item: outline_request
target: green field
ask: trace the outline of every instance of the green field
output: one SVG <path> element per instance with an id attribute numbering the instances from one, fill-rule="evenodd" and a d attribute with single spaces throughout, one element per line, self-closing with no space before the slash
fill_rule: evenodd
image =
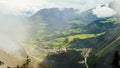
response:
<path id="1" fill-rule="evenodd" d="M 97 34 L 81 34 L 72 36 L 68 36 L 68 42 L 69 42 L 73 41 L 74 38 L 85 39 L 97 37 L 102 35 L 106 33 L 104 32 Z"/>

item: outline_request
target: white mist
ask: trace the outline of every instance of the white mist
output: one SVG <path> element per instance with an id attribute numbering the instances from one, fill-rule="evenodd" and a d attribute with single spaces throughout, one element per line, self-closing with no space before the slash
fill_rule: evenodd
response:
<path id="1" fill-rule="evenodd" d="M 26 22 L 21 18 L 16 16 L 5 15 L 1 15 L 3 16 L 0 16 L 0 49 L 5 51 L 6 52 L 10 54 L 19 54 L 20 52 L 19 51 L 23 49 L 21 45 L 26 39 L 27 37 L 27 30 L 26 26 L 28 26 L 24 23 Z"/>

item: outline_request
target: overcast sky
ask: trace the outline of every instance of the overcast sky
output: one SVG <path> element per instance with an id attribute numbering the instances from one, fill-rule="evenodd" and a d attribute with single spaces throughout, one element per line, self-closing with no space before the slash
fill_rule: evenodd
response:
<path id="1" fill-rule="evenodd" d="M 97 5 L 102 4 L 106 4 L 112 1 L 113 0 L 0 0 L 0 12 L 6 13 L 10 13 L 11 15 L 11 13 L 16 14 L 23 14 L 25 12 L 32 12 L 34 13 L 43 8 L 50 8 L 54 7 L 65 8 L 75 8 L 80 10 L 81 12 L 91 8 L 93 8 Z"/>

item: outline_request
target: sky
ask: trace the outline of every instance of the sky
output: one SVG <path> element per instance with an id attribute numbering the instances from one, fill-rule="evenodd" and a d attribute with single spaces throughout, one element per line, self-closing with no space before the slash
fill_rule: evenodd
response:
<path id="1" fill-rule="evenodd" d="M 91 8 L 95 8 L 97 6 L 95 5 L 106 4 L 114 0 L 0 0 L 0 11 L 1 13 L 14 14 L 19 15 L 17 14 L 21 15 L 24 14 L 24 15 L 28 13 L 29 14 L 34 13 L 41 9 L 46 8 L 51 8 L 55 7 L 62 8 L 73 8 L 81 10 L 79 11 L 82 12 Z"/>

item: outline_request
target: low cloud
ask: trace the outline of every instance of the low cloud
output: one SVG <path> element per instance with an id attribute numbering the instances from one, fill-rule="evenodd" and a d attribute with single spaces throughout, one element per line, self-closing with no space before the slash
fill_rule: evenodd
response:
<path id="1" fill-rule="evenodd" d="M 4 13 L 17 15 L 19 14 L 20 15 L 33 14 L 39 10 L 45 8 L 50 8 L 54 7 L 63 8 L 73 8 L 81 10 L 79 11 L 82 12 L 89 9 L 94 8 L 96 5 L 101 4 L 105 4 L 110 2 L 113 0 L 0 0 L 0 12 Z"/>
<path id="2" fill-rule="evenodd" d="M 25 20 L 21 18 L 15 16 L 14 18 L 14 16 L 4 15 L 0 15 L 0 50 L 3 50 L 8 53 L 12 54 L 16 53 L 20 50 L 22 49 L 21 43 L 22 44 L 27 39 L 28 35 L 28 31 L 29 31 Z"/>
<path id="3" fill-rule="evenodd" d="M 120 23 L 120 6 L 119 8 L 120 4 L 119 0 L 113 0 L 115 1 L 111 2 L 111 7 L 117 12 L 116 17 L 118 22 Z"/>
<path id="4" fill-rule="evenodd" d="M 93 13 L 94 14 L 98 17 L 110 17 L 116 14 L 116 11 L 115 11 L 111 8 L 108 7 L 108 5 L 100 6 L 101 5 L 97 6 L 93 11 L 92 9 Z"/>
<path id="5" fill-rule="evenodd" d="M 81 13 L 82 12 L 83 12 L 89 9 L 94 8 L 97 6 L 95 5 L 103 4 L 107 4 L 113 1 L 114 0 L 48 0 L 48 1 L 56 4 L 59 5 L 60 8 L 72 8 L 79 9 Z"/>

